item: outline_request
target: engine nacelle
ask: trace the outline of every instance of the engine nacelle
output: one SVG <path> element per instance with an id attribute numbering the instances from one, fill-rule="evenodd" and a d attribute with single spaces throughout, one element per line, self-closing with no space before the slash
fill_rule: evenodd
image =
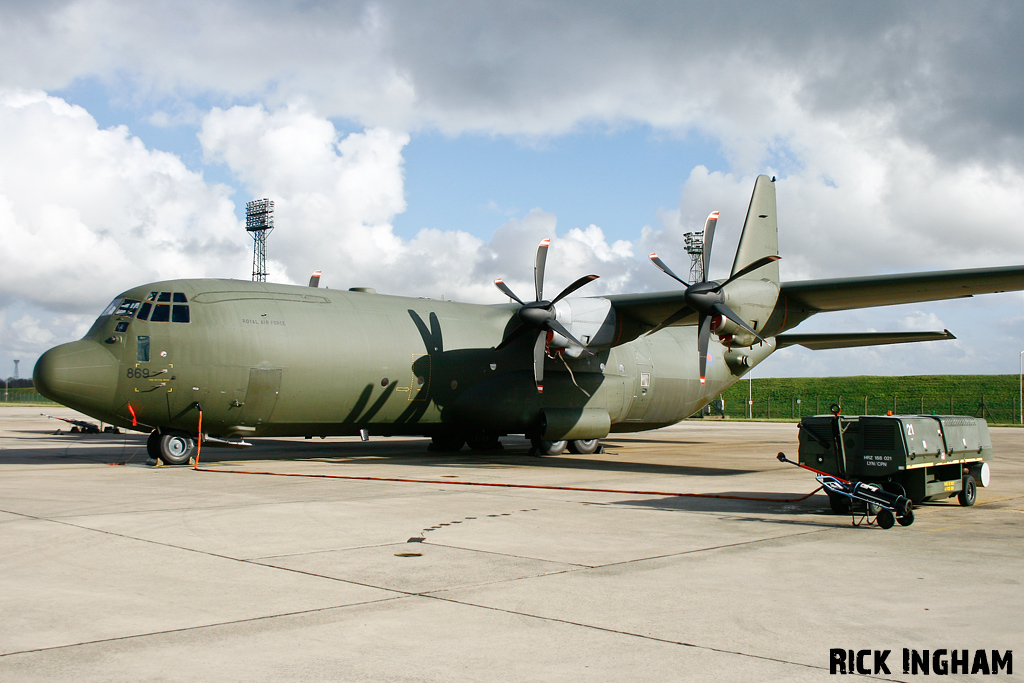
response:
<path id="1" fill-rule="evenodd" d="M 711 324 L 711 331 L 718 337 L 722 344 L 732 347 L 748 347 L 752 346 L 759 340 L 730 319 L 719 316 L 713 316 Z"/>
<path id="2" fill-rule="evenodd" d="M 610 347 L 614 341 L 616 317 L 610 301 L 601 297 L 587 298 L 567 298 L 555 304 L 556 320 L 589 349 Z M 575 358 L 582 354 L 583 348 L 576 345 L 560 334 L 554 332 L 549 342 L 550 349 L 564 349 L 565 355 Z"/>

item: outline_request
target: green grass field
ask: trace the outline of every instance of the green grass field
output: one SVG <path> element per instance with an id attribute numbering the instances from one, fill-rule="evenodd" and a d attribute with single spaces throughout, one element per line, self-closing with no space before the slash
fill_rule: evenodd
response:
<path id="1" fill-rule="evenodd" d="M 825 413 L 833 403 L 839 403 L 846 414 L 885 414 L 889 409 L 898 414 L 959 414 L 984 417 L 992 424 L 1019 424 L 1021 419 L 1019 400 L 1019 375 L 966 375 L 954 376 L 930 375 L 898 377 L 868 376 L 820 378 L 756 378 L 752 380 L 752 418 L 756 420 L 772 419 L 797 420 L 802 416 Z M 744 419 L 750 416 L 747 405 L 748 381 L 742 380 L 724 393 L 725 413 L 730 419 Z M 0 404 L 51 403 L 32 388 L 8 389 L 6 401 L 0 388 Z"/>
<path id="2" fill-rule="evenodd" d="M 840 403 L 845 414 L 884 414 L 891 409 L 896 414 L 957 414 L 984 417 L 992 424 L 1018 424 L 1020 420 L 1020 379 L 1018 375 L 928 375 L 896 377 L 868 376 L 820 378 L 755 378 L 750 382 L 752 417 L 756 419 L 798 419 L 803 416 L 828 412 L 830 405 Z M 726 415 L 734 419 L 748 417 L 748 380 L 742 380 L 723 394 Z"/>

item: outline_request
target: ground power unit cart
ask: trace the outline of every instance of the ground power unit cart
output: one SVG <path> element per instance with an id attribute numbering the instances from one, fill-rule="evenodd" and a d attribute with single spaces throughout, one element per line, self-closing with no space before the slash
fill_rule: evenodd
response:
<path id="1" fill-rule="evenodd" d="M 992 457 L 992 444 L 985 419 L 962 416 L 910 415 L 876 416 L 845 416 L 833 405 L 833 414 L 806 417 L 800 422 L 799 465 L 852 482 L 874 483 L 887 492 L 904 496 L 916 505 L 923 502 L 957 496 L 962 506 L 974 505 L 978 486 L 988 486 L 990 478 L 989 462 Z M 850 513 L 852 498 L 826 488 L 832 510 L 841 514 Z"/>

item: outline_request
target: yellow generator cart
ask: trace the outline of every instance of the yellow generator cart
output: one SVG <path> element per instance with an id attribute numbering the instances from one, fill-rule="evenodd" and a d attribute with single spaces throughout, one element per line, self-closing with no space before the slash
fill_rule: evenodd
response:
<path id="1" fill-rule="evenodd" d="M 886 491 L 907 496 L 915 505 L 923 502 L 957 496 L 962 506 L 974 505 L 978 486 L 988 486 L 990 477 L 989 462 L 992 457 L 992 447 L 987 423 L 984 419 L 962 416 L 908 415 L 886 416 L 844 416 L 836 408 L 834 414 L 806 417 L 800 422 L 799 464 L 848 480 L 879 484 Z M 830 504 L 834 512 L 844 514 L 850 511 L 850 499 L 829 492 Z"/>

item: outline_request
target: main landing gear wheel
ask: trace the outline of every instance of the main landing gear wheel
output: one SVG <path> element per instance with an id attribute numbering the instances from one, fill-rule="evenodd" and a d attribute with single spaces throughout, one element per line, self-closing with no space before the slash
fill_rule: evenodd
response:
<path id="1" fill-rule="evenodd" d="M 183 465 L 189 462 L 195 447 L 194 439 L 188 433 L 176 431 L 167 431 L 161 432 L 153 431 L 147 441 L 147 453 L 154 459 L 159 459 L 169 465 Z"/>
<path id="2" fill-rule="evenodd" d="M 966 475 L 963 479 L 963 487 L 958 496 L 958 501 L 961 506 L 969 507 L 974 505 L 976 501 L 976 492 L 977 486 L 973 475 Z"/>
<path id="3" fill-rule="evenodd" d="M 566 449 L 568 442 L 564 440 L 558 441 L 552 441 L 533 439 L 532 444 L 531 453 L 540 456 L 550 456 L 562 454 Z"/>
<path id="4" fill-rule="evenodd" d="M 573 440 L 568 442 L 568 449 L 571 453 L 578 454 L 591 454 L 599 452 L 601 448 L 601 444 L 599 439 L 588 439 L 586 440 Z"/>

